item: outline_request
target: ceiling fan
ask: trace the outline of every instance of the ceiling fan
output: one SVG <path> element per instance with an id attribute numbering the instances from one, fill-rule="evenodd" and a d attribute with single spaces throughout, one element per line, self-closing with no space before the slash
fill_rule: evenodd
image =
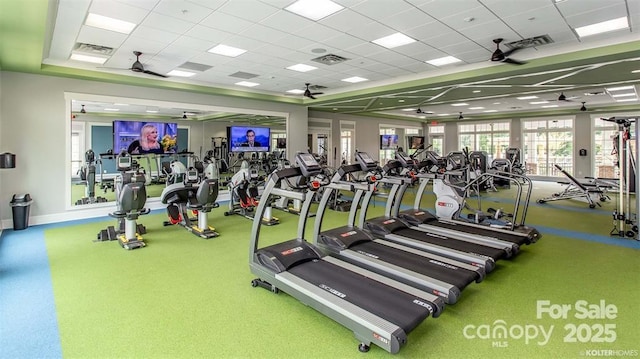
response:
<path id="1" fill-rule="evenodd" d="M 133 51 L 134 55 L 136 56 L 136 60 L 131 66 L 131 67 L 126 69 L 126 70 L 130 70 L 134 72 L 143 73 L 160 77 L 166 78 L 170 77 L 165 75 L 145 69 L 143 64 L 139 61 L 139 57 L 143 54 L 139 51 Z"/>
<path id="2" fill-rule="evenodd" d="M 324 93 L 322 92 L 311 92 L 310 88 L 310 83 L 305 83 L 306 87 L 305 92 L 304 90 L 303 96 L 306 97 L 313 99 L 316 99 L 315 95 L 319 95 Z"/>
<path id="3" fill-rule="evenodd" d="M 503 62 L 512 64 L 517 65 L 522 65 L 526 63 L 526 62 L 516 60 L 509 57 L 513 53 L 521 49 L 520 47 L 515 47 L 510 50 L 503 52 L 499 47 L 500 43 L 504 40 L 502 38 L 498 38 L 493 40 L 496 45 L 496 50 L 492 53 L 491 57 L 491 61 L 496 62 Z"/>
<path id="4" fill-rule="evenodd" d="M 563 92 L 561 92 L 557 99 L 549 100 L 547 101 L 551 101 L 568 102 L 574 102 L 571 100 L 579 98 L 576 96 L 567 97 Z"/>
<path id="5" fill-rule="evenodd" d="M 417 114 L 433 114 L 433 112 L 422 110 L 419 106 L 418 109 L 416 111 Z"/>

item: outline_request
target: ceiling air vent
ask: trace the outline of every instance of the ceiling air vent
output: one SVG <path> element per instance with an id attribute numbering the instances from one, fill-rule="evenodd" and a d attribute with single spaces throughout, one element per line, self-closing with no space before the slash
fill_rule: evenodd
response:
<path id="1" fill-rule="evenodd" d="M 198 63 L 190 62 L 186 62 L 179 66 L 179 68 L 180 68 L 188 70 L 193 70 L 203 72 L 208 70 L 212 68 L 213 66 Z"/>
<path id="2" fill-rule="evenodd" d="M 327 65 L 334 65 L 348 60 L 349 59 L 333 54 L 328 54 L 312 59 L 312 61 L 318 62 Z"/>
<path id="3" fill-rule="evenodd" d="M 510 49 L 517 48 L 523 48 L 538 47 L 544 45 L 549 44 L 554 42 L 549 35 L 541 35 L 508 43 L 504 44 Z"/>
<path id="4" fill-rule="evenodd" d="M 229 76 L 238 78 L 247 79 L 251 79 L 256 77 L 260 75 L 245 72 L 239 71 L 234 73 L 229 75 Z"/>
<path id="5" fill-rule="evenodd" d="M 95 55 L 111 56 L 114 52 L 114 48 L 103 46 L 84 43 L 76 43 L 73 51 L 76 52 Z"/>

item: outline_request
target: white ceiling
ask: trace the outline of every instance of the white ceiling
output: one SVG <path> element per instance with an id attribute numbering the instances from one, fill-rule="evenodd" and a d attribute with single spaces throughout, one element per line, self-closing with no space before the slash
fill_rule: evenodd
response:
<path id="1" fill-rule="evenodd" d="M 493 38 L 504 38 L 505 43 L 547 34 L 554 42 L 542 46 L 523 49 L 514 54 L 514 58 L 525 61 L 580 50 L 639 40 L 640 0 L 567 0 L 559 2 L 552 0 L 336 0 L 344 9 L 318 21 L 312 21 L 283 9 L 295 1 L 284 0 L 59 0 L 50 46 L 43 62 L 47 64 L 148 78 L 151 76 L 127 71 L 135 60 L 134 51 L 142 51 L 141 61 L 148 70 L 163 74 L 183 68 L 187 62 L 211 67 L 190 78 L 171 77 L 163 80 L 191 83 L 215 87 L 282 95 L 289 89 L 303 89 L 306 82 L 325 87 L 324 96 L 486 67 L 515 65 L 489 62 L 494 49 Z M 79 42 L 114 48 L 105 65 L 94 65 L 68 59 Z M 136 23 L 135 30 L 127 35 L 84 25 L 88 12 Z M 577 27 L 627 16 L 630 28 L 580 39 L 573 30 Z M 418 41 L 388 50 L 370 41 L 399 31 Z M 219 43 L 248 50 L 243 55 L 233 58 L 206 52 Z M 424 61 L 445 56 L 455 56 L 463 62 L 437 68 Z M 335 54 L 349 59 L 343 63 L 327 65 L 310 60 L 326 54 Z M 300 63 L 319 68 L 302 74 L 285 68 Z M 438 113 L 458 113 L 447 104 L 440 109 L 436 100 L 429 110 Z M 497 111 L 506 111 L 520 102 L 503 98 L 504 105 L 494 105 Z M 592 96 L 585 99 L 590 103 L 612 103 L 611 96 Z M 584 86 L 571 95 L 580 103 L 589 91 Z M 349 84 L 341 79 L 357 76 L 370 80 L 359 84 Z M 260 84 L 252 89 L 233 85 L 242 79 Z M 558 92 L 551 88 L 540 88 L 547 92 L 540 98 L 556 97 Z M 404 114 L 399 107 L 416 108 L 410 102 L 396 106 L 394 115 Z M 238 72 L 254 74 L 253 78 L 247 79 L 231 76 Z M 487 107 L 499 101 L 490 98 L 475 107 Z M 640 74 L 630 75 L 640 82 Z M 595 93 L 603 89 L 594 85 Z M 464 113 L 474 112 L 466 107 Z"/>

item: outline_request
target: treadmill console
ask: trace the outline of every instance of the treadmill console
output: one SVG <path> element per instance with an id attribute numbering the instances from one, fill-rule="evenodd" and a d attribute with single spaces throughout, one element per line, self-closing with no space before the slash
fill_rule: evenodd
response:
<path id="1" fill-rule="evenodd" d="M 298 153 L 296 156 L 296 160 L 295 162 L 301 170 L 303 176 L 310 177 L 318 174 L 322 172 L 322 168 L 317 161 L 313 155 L 308 153 Z"/>
<path id="2" fill-rule="evenodd" d="M 408 155 L 402 151 L 396 151 L 395 156 L 396 159 L 401 163 L 403 167 L 412 167 L 416 165 L 416 161 Z"/>
<path id="3" fill-rule="evenodd" d="M 378 165 L 376 161 L 375 161 L 370 157 L 368 153 L 364 152 L 356 152 L 355 157 L 360 166 L 362 171 L 369 171 L 377 169 Z"/>
<path id="4" fill-rule="evenodd" d="M 129 156 L 119 156 L 117 159 L 117 170 L 120 171 L 127 171 L 131 170 L 132 166 L 132 158 Z"/>

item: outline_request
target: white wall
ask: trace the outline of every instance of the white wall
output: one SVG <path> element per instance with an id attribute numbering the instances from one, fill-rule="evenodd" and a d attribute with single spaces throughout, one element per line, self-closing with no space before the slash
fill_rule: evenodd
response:
<path id="1" fill-rule="evenodd" d="M 65 171 L 69 159 L 67 155 L 70 145 L 66 140 L 70 114 L 66 112 L 65 92 L 69 92 L 164 101 L 262 111 L 268 111 L 288 114 L 289 119 L 287 129 L 290 151 L 306 151 L 306 136 L 298 136 L 294 134 L 307 132 L 307 107 L 222 96 L 218 96 L 98 82 L 2 71 L 0 75 L 0 150 L 17 154 L 16 169 L 2 170 L 0 185 L 0 216 L 5 228 L 11 225 L 11 211 L 8 204 L 13 193 L 30 193 L 34 200 L 31 209 L 30 224 L 47 223 L 91 216 L 94 212 L 67 208 L 69 201 L 64 190 L 69 178 Z M 210 139 L 215 133 L 206 133 L 203 127 L 202 131 L 192 131 L 191 146 L 195 149 L 210 147 Z"/>

